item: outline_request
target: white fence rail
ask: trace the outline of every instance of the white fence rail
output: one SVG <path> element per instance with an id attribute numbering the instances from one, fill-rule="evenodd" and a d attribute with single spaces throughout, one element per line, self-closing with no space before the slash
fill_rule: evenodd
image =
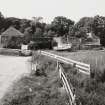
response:
<path id="1" fill-rule="evenodd" d="M 74 64 L 76 64 L 76 66 L 79 70 L 79 71 L 88 75 L 90 75 L 90 64 L 87 64 L 73 60 L 67 58 L 54 54 L 53 54 L 49 52 L 44 51 L 40 51 L 41 54 L 47 56 L 54 58 L 57 60 L 61 61 L 65 63 L 73 65 Z"/>
<path id="2" fill-rule="evenodd" d="M 57 62 L 57 64 L 59 72 L 60 77 L 63 82 L 64 85 L 63 85 L 65 89 L 69 96 L 69 99 L 70 105 L 76 105 L 75 100 L 75 93 L 72 92 L 73 88 L 74 87 L 69 87 L 73 85 L 70 84 L 70 86 L 65 75 L 63 72 L 64 71 L 61 65 Z"/>

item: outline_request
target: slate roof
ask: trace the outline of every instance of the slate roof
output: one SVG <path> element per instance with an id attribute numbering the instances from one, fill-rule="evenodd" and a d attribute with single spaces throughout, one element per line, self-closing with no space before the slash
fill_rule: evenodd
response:
<path id="1" fill-rule="evenodd" d="M 23 34 L 19 31 L 13 27 L 9 27 L 6 31 L 1 34 L 1 36 L 17 36 L 15 37 L 20 36 L 24 36 L 24 34 Z"/>

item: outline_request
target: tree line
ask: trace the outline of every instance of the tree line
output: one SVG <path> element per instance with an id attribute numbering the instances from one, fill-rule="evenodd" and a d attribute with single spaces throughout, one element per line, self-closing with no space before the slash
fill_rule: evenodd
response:
<path id="1" fill-rule="evenodd" d="M 101 42 L 101 45 L 104 46 L 105 46 L 105 17 L 97 15 L 98 16 L 90 17 L 85 17 L 81 18 L 78 22 L 76 22 L 70 19 L 63 16 L 59 16 L 55 17 L 51 23 L 49 24 L 40 21 L 44 18 L 42 17 L 34 17 L 31 19 L 21 19 L 13 17 L 4 17 L 2 13 L 0 11 L 0 34 L 4 31 L 11 26 L 12 26 L 17 29 L 21 32 L 24 33 L 25 37 L 25 41 L 28 43 L 29 41 L 35 37 L 52 37 L 57 36 L 74 37 L 83 38 L 87 38 L 87 33 L 92 33 L 99 37 Z"/>

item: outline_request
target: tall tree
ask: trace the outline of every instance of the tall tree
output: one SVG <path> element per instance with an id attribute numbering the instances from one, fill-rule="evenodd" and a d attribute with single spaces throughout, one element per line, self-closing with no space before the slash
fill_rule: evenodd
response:
<path id="1" fill-rule="evenodd" d="M 25 44 L 29 43 L 32 39 L 32 31 L 31 27 L 27 27 L 24 32 L 24 42 Z"/>
<path id="2" fill-rule="evenodd" d="M 49 37 L 54 37 L 56 34 L 54 28 L 55 27 L 51 24 L 46 24 L 45 27 L 44 36 Z"/>
<path id="3" fill-rule="evenodd" d="M 40 28 L 36 28 L 36 30 L 34 34 L 34 37 L 43 37 L 42 29 Z"/>
<path id="4" fill-rule="evenodd" d="M 4 17 L 2 13 L 0 11 L 0 34 L 2 32 L 4 25 L 5 18 Z"/>
<path id="5" fill-rule="evenodd" d="M 77 27 L 79 28 L 83 28 L 84 27 L 86 31 L 87 32 L 91 32 L 93 20 L 95 18 L 89 17 L 85 17 L 81 18 L 79 22 L 76 23 Z"/>
<path id="6" fill-rule="evenodd" d="M 4 24 L 5 24 L 4 28 L 6 29 L 10 27 L 11 26 L 12 26 L 17 29 L 19 30 L 20 28 L 20 20 L 22 20 L 14 17 L 7 17 L 9 18 L 5 18 L 5 20 Z"/>
<path id="7" fill-rule="evenodd" d="M 92 29 L 95 35 L 99 36 L 100 37 L 100 41 L 102 46 L 105 46 L 105 17 L 97 15 L 97 16 L 94 17 L 93 26 L 92 24 Z"/>
<path id="8" fill-rule="evenodd" d="M 44 18 L 40 17 L 33 17 L 31 23 L 30 22 L 32 29 L 33 34 L 34 33 L 37 27 L 38 28 L 39 28 L 41 20 Z"/>
<path id="9" fill-rule="evenodd" d="M 92 31 L 92 27 L 93 19 L 92 17 L 84 17 L 80 19 L 72 28 L 73 29 L 68 30 L 71 31 L 70 34 L 71 35 L 72 34 L 73 35 L 74 33 L 74 36 L 79 37 L 88 37 L 86 36 L 87 34 L 85 33 L 88 33 Z"/>
<path id="10" fill-rule="evenodd" d="M 52 25 L 54 30 L 58 35 L 59 36 L 63 36 L 63 35 L 68 33 L 69 31 L 69 27 L 73 25 L 74 25 L 74 21 L 71 20 L 66 18 L 67 17 L 59 16 L 57 18 L 56 16 L 52 22 Z"/>
<path id="11" fill-rule="evenodd" d="M 25 19 L 21 19 L 20 24 L 20 30 L 23 34 L 25 30 L 25 29 L 32 26 L 30 24 L 31 20 Z"/>

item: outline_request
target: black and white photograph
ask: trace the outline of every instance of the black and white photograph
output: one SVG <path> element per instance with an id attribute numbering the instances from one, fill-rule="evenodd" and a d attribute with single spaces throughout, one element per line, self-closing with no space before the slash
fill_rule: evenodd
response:
<path id="1" fill-rule="evenodd" d="M 105 1 L 103 0 L 0 0 L 0 105 L 105 105 Z"/>

